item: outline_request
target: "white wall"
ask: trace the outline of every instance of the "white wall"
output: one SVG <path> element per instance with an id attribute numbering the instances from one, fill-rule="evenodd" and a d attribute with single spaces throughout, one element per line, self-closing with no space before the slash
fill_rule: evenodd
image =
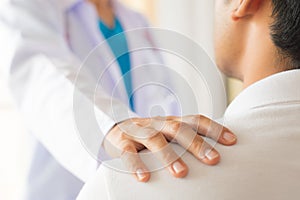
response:
<path id="1" fill-rule="evenodd" d="M 177 31 L 186 35 L 190 37 L 201 45 L 209 52 L 210 56 L 213 56 L 213 23 L 214 17 L 213 13 L 214 9 L 214 0 L 190 0 L 186 1 L 180 0 L 158 0 L 156 5 L 158 22 L 160 27 L 166 28 Z"/>
<path id="2" fill-rule="evenodd" d="M 188 36 L 202 47 L 212 59 L 214 58 L 213 39 L 214 6 L 214 0 L 190 0 L 186 1 L 182 0 L 160 0 L 156 2 L 157 20 L 159 27 L 166 28 Z M 184 78 L 190 82 L 197 96 L 199 111 L 203 114 L 213 116 L 212 112 L 218 116 L 224 111 L 227 103 L 226 100 L 226 96 L 224 93 L 224 98 L 220 98 L 218 104 L 218 111 L 212 110 L 211 100 L 209 96 L 209 91 L 206 90 L 205 85 L 202 80 L 191 71 L 191 66 L 180 59 L 173 56 L 168 56 L 167 58 L 168 64 L 181 74 Z M 189 94 L 182 102 L 187 109 L 183 114 L 188 114 L 195 113 L 195 106 L 190 104 L 190 99 L 195 98 Z M 181 85 L 177 85 L 180 93 L 184 94 L 187 89 Z M 203 61 L 202 66 L 210 67 L 210 63 Z M 224 91 L 222 87 L 220 94 Z M 191 49 L 191 54 L 193 54 L 193 50 Z M 200 55 L 192 55 L 196 57 Z"/>

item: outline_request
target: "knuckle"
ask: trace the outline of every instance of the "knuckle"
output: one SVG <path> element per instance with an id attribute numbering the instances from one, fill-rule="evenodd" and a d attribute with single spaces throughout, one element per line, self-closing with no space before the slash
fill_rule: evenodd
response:
<path id="1" fill-rule="evenodd" d="M 163 138 L 162 134 L 158 132 L 154 133 L 156 134 L 149 135 L 149 137 L 147 139 L 148 142 L 154 142 L 161 141 Z"/>
<path id="2" fill-rule="evenodd" d="M 149 118 L 140 118 L 134 122 L 135 124 L 139 126 L 144 127 L 150 126 L 151 122 L 151 119 Z"/>
<path id="3" fill-rule="evenodd" d="M 119 145 L 123 152 L 134 152 L 135 150 L 135 148 L 133 144 L 128 141 L 124 140 L 120 142 Z"/>
<path id="4" fill-rule="evenodd" d="M 210 119 L 203 115 L 197 115 L 195 118 L 195 122 L 202 123 L 206 124 L 206 123 L 210 122 Z"/>
<path id="5" fill-rule="evenodd" d="M 148 140 L 159 136 L 160 134 L 160 132 L 154 129 L 150 128 L 146 128 L 144 129 L 145 131 L 144 135 L 145 133 L 145 138 Z"/>
<path id="6" fill-rule="evenodd" d="M 165 137 L 160 133 L 157 134 L 148 138 L 146 142 L 146 145 L 153 148 L 158 149 L 159 149 L 165 146 L 166 144 Z"/>
<path id="7" fill-rule="evenodd" d="M 169 129 L 171 132 L 177 132 L 180 128 L 182 125 L 182 123 L 177 121 L 172 121 L 168 123 Z"/>

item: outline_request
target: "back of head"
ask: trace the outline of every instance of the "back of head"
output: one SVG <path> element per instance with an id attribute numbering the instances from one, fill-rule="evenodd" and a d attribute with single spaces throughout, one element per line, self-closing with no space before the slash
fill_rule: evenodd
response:
<path id="1" fill-rule="evenodd" d="M 288 66 L 292 69 L 300 69 L 300 0 L 272 0 L 273 7 L 273 11 L 272 16 L 274 20 L 270 27 L 272 40 L 277 48 L 279 54 L 282 59 L 288 62 Z"/>

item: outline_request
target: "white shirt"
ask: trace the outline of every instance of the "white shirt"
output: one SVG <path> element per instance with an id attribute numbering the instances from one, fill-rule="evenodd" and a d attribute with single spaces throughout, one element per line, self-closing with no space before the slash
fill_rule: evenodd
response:
<path id="1" fill-rule="evenodd" d="M 221 163 L 213 167 L 204 165 L 187 153 L 182 156 L 190 168 L 188 176 L 184 179 L 173 178 L 166 170 L 160 170 L 153 172 L 149 183 L 138 183 L 131 175 L 113 169 L 125 169 L 119 159 L 103 163 L 95 177 L 87 183 L 77 200 L 86 200 L 107 199 L 111 200 L 156 199 L 165 199 L 180 200 L 185 199 L 194 200 L 198 199 L 213 200 L 237 200 L 270 199 L 274 200 L 291 199 L 299 199 L 300 193 L 300 153 L 300 70 L 294 70 L 273 75 L 252 85 L 246 89 L 234 100 L 225 113 L 224 122 L 238 137 L 238 144 L 232 147 L 227 147 L 217 144 L 216 147 L 222 155 Z M 145 159 L 146 163 L 151 166 L 157 160 Z M 181 147 L 174 145 L 176 150 L 181 151 Z"/>

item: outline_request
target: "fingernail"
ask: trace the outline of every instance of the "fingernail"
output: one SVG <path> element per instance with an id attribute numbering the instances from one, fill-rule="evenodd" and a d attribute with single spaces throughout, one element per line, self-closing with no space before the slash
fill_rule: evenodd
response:
<path id="1" fill-rule="evenodd" d="M 218 157 L 219 157 L 219 154 L 215 151 L 210 149 L 206 149 L 208 150 L 205 150 L 205 155 L 209 160 L 213 160 Z"/>
<path id="2" fill-rule="evenodd" d="M 174 164 L 173 162 L 173 168 L 176 174 L 177 174 L 185 170 L 184 166 L 178 161 L 177 160 Z"/>
<path id="3" fill-rule="evenodd" d="M 226 141 L 230 142 L 234 142 L 236 140 L 236 136 L 229 132 L 225 132 L 223 135 L 223 137 Z"/>
<path id="4" fill-rule="evenodd" d="M 143 179 L 147 176 L 144 174 L 144 170 L 140 169 L 139 168 L 136 172 L 137 176 L 141 181 Z"/>

